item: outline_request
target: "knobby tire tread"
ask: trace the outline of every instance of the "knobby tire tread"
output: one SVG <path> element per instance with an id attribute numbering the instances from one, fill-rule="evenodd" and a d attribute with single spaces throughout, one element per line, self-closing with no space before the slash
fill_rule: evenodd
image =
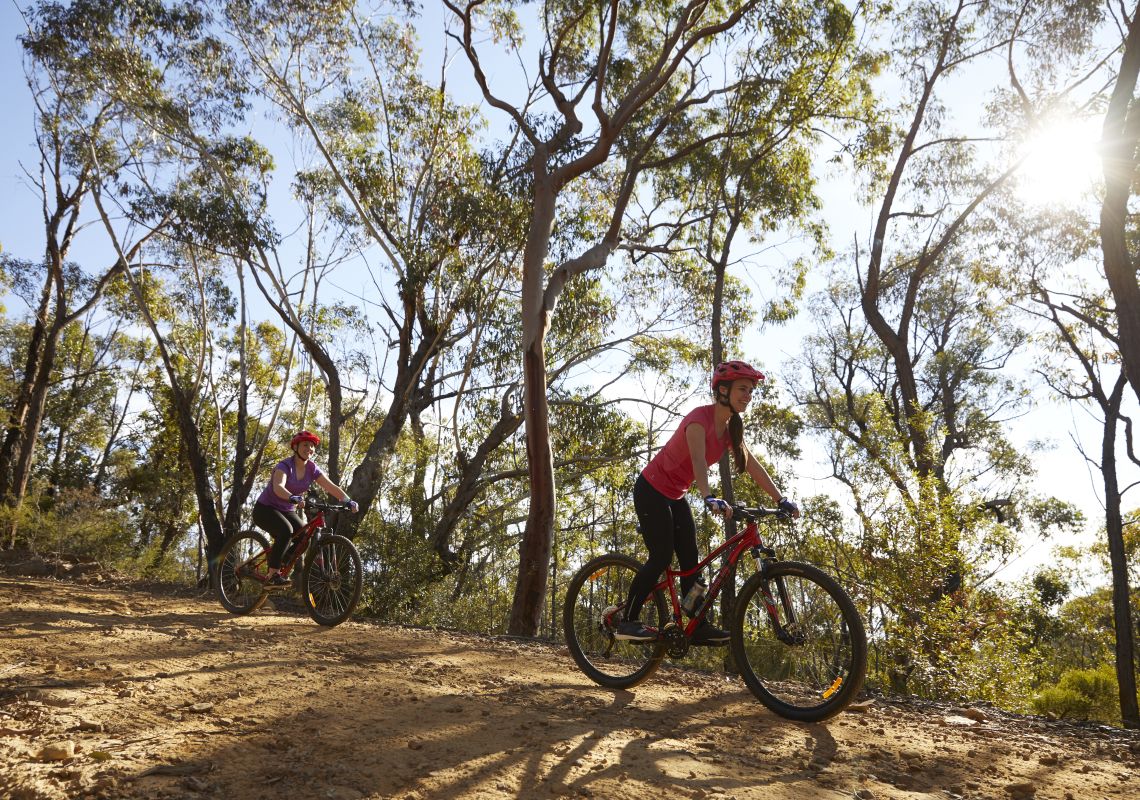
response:
<path id="1" fill-rule="evenodd" d="M 334 534 L 318 538 L 314 537 L 304 558 L 301 586 L 302 599 L 312 619 L 323 626 L 334 627 L 342 623 L 352 615 L 362 594 L 363 567 L 359 553 L 352 541 L 345 536 Z M 314 598 L 310 593 L 310 579 L 315 570 L 320 569 L 316 556 L 320 549 L 328 545 L 343 548 L 352 562 L 354 576 L 351 594 L 345 606 L 331 617 L 318 608 Z"/>
<path id="2" fill-rule="evenodd" d="M 619 566 L 630 569 L 635 573 L 642 567 L 641 563 L 629 556 L 617 553 L 609 553 L 593 558 L 577 571 L 568 585 L 563 606 L 563 622 L 564 636 L 571 654 L 580 669 L 594 682 L 604 687 L 614 689 L 628 689 L 640 684 L 653 675 L 665 654 L 665 644 L 659 641 L 653 647 L 644 665 L 630 676 L 616 677 L 602 672 L 593 666 L 578 640 L 574 622 L 574 613 L 577 597 L 587 580 L 605 566 Z M 646 605 L 654 603 L 658 611 L 658 620 L 669 620 L 664 594 L 659 590 L 646 600 Z"/>
<path id="3" fill-rule="evenodd" d="M 232 536 L 224 543 L 218 559 L 216 568 L 211 579 L 212 589 L 215 595 L 226 610 L 235 615 L 247 615 L 256 611 L 263 606 L 268 597 L 268 593 L 261 591 L 259 596 L 249 605 L 241 605 L 234 603 L 224 590 L 222 583 L 226 562 L 230 554 L 242 540 L 252 539 L 258 542 L 264 551 L 268 552 L 270 545 L 267 538 L 258 531 L 250 529 L 242 531 Z"/>
<path id="4" fill-rule="evenodd" d="M 737 617 L 732 625 L 731 642 L 733 656 L 742 677 L 750 690 L 762 704 L 781 717 L 800 722 L 816 722 L 828 719 L 842 712 L 855 698 L 862 687 L 866 672 L 867 660 L 867 644 L 862 620 L 854 603 L 836 580 L 812 564 L 792 561 L 771 562 L 765 570 L 754 575 L 744 584 L 737 596 Z M 838 606 L 847 625 L 851 639 L 853 668 L 840 690 L 825 703 L 806 708 L 785 703 L 764 688 L 764 682 L 754 671 L 746 654 L 743 636 L 744 616 L 752 600 L 764 581 L 770 581 L 781 575 L 790 575 L 808 579 L 825 589 Z"/>

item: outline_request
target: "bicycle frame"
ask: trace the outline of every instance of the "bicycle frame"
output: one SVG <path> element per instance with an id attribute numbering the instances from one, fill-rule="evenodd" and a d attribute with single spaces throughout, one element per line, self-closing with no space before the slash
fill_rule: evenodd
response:
<path id="1" fill-rule="evenodd" d="M 313 537 L 327 526 L 323 509 L 315 505 L 316 515 L 294 534 L 291 541 L 291 552 L 289 556 L 281 565 L 278 572 L 286 578 L 307 549 Z"/>
<path id="2" fill-rule="evenodd" d="M 713 550 L 695 566 L 688 570 L 674 570 L 671 566 L 666 568 L 665 578 L 650 590 L 649 596 L 658 591 L 668 590 L 672 613 L 672 621 L 683 628 L 686 637 L 691 637 L 695 630 L 703 621 L 708 610 L 716 600 L 725 581 L 745 551 L 750 551 L 760 562 L 760 569 L 767 561 L 775 558 L 775 551 L 766 545 L 760 534 L 757 519 L 774 516 L 783 518 L 784 512 L 774 509 L 747 509 L 734 506 L 734 514 L 741 514 L 747 523 L 744 529 L 728 539 Z M 725 562 L 717 571 L 700 606 L 686 624 L 682 624 L 682 612 L 676 580 L 699 573 L 726 551 L 728 556 Z M 779 623 L 779 614 L 770 595 L 765 591 L 765 606 L 781 635 L 785 627 Z M 785 591 L 781 580 L 778 584 L 778 590 L 782 596 Z M 782 597 L 784 608 L 790 610 L 790 604 Z"/>

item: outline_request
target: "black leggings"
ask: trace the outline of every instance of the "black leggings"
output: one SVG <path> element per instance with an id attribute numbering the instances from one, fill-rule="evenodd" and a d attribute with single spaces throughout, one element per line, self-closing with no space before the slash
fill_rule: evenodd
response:
<path id="1" fill-rule="evenodd" d="M 282 557 L 294 532 L 305 524 L 297 512 L 285 512 L 270 506 L 260 503 L 256 503 L 253 510 L 252 517 L 253 523 L 271 535 L 273 539 L 273 544 L 268 557 L 268 566 L 275 569 L 281 566 Z"/>
<path id="2" fill-rule="evenodd" d="M 682 571 L 692 569 L 699 561 L 695 525 L 689 504 L 683 497 L 672 501 L 659 492 L 640 474 L 633 489 L 633 497 L 640 530 L 649 550 L 649 558 L 636 575 L 631 585 L 626 616 L 627 621 L 638 619 L 643 605 L 648 595 L 672 561 L 675 552 Z M 698 578 L 695 573 L 681 580 L 682 597 Z"/>

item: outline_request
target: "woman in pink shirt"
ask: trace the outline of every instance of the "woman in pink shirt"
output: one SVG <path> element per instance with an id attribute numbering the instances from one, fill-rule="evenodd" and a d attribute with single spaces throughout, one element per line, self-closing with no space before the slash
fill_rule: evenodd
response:
<path id="1" fill-rule="evenodd" d="M 711 493 L 708 480 L 709 467 L 717 463 L 726 449 L 731 449 L 736 472 L 745 472 L 780 506 L 798 518 L 799 507 L 780 493 L 768 473 L 744 445 L 742 414 L 749 404 L 756 384 L 764 379 L 763 374 L 741 361 L 728 361 L 716 366 L 711 385 L 715 403 L 694 409 L 684 417 L 676 431 L 640 474 L 634 486 L 633 497 L 640 528 L 649 550 L 649 558 L 632 581 L 625 620 L 619 624 L 615 633 L 616 638 L 635 641 L 650 641 L 657 638 L 658 632 L 642 623 L 639 618 L 644 601 L 676 554 L 681 570 L 693 569 L 699 561 L 695 525 L 685 494 L 695 481 L 709 512 L 731 517 L 731 506 Z M 706 622 L 694 631 L 692 644 L 717 646 L 727 644 L 729 633 Z M 699 577 L 695 573 L 681 580 L 681 595 L 686 594 Z"/>
<path id="2" fill-rule="evenodd" d="M 278 573 L 283 555 L 294 532 L 305 524 L 298 512 L 298 506 L 304 502 L 303 495 L 314 482 L 327 492 L 343 502 L 350 503 L 352 512 L 357 513 L 358 507 L 341 488 L 328 479 L 311 459 L 320 441 L 319 437 L 308 431 L 301 431 L 291 438 L 290 445 L 294 455 L 278 463 L 275 467 L 269 482 L 256 501 L 252 515 L 252 522 L 272 536 L 274 543 L 267 560 L 269 568 L 267 588 L 285 587 L 289 582 Z"/>

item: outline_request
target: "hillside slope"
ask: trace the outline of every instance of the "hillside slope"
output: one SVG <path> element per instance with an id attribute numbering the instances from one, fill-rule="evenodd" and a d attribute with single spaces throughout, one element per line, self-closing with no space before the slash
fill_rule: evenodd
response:
<path id="1" fill-rule="evenodd" d="M 817 726 L 789 723 L 769 713 L 738 682 L 667 666 L 634 692 L 611 692 L 589 683 L 560 646 L 350 622 L 328 631 L 303 616 L 269 610 L 244 618 L 231 617 L 212 600 L 28 577 L 0 577 L 0 797 L 27 800 L 81 797 L 132 798 L 476 798 L 588 797 L 601 798 L 940 798 L 1140 798 L 1140 739 L 1134 733 L 1032 720 L 979 709 L 952 709 L 880 701 Z"/>

